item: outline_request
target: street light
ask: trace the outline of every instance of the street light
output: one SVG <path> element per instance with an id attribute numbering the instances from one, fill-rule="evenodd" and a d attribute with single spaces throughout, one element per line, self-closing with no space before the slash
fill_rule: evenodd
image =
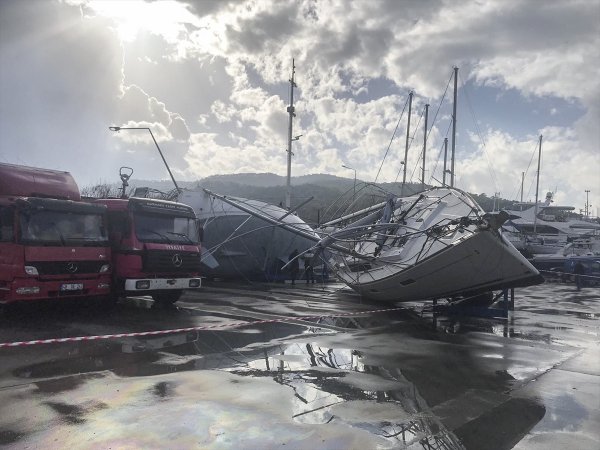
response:
<path id="1" fill-rule="evenodd" d="M 169 167 L 157 142 L 150 128 L 148 127 L 127 127 L 109 126 L 109 130 L 116 132 L 123 130 L 147 130 L 150 134 L 163 161 L 172 180 L 178 193 L 180 190 Z"/>
<path id="2" fill-rule="evenodd" d="M 355 200 L 356 190 L 356 169 L 353 169 L 355 168 L 344 165 L 342 165 L 342 167 L 354 171 L 354 176 L 353 195 L 353 204 Z"/>

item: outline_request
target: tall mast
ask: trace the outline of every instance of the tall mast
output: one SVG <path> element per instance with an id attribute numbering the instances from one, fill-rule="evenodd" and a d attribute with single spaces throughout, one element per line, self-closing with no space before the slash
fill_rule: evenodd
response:
<path id="1" fill-rule="evenodd" d="M 407 168 L 407 157 L 409 145 L 410 126 L 411 118 L 411 112 L 412 104 L 413 94 L 412 90 L 409 94 L 408 117 L 407 127 L 406 132 L 406 136 L 405 153 L 403 163 L 403 180 L 401 188 L 401 196 L 405 195 L 404 194 L 406 180 Z"/>
<path id="2" fill-rule="evenodd" d="M 295 63 L 293 58 L 292 63 L 292 73 L 290 81 L 290 105 L 286 108 L 289 115 L 288 136 L 287 161 L 287 171 L 286 194 L 285 205 L 288 210 L 291 208 L 291 171 L 292 149 L 292 141 L 298 139 L 298 137 L 292 139 L 293 119 L 295 117 L 294 98 L 294 88 L 297 87 L 295 80 Z"/>
<path id="3" fill-rule="evenodd" d="M 534 233 L 536 233 L 537 218 L 538 212 L 538 199 L 539 187 L 540 169 L 541 161 L 542 139 L 542 135 L 540 135 L 539 140 L 538 164 L 537 172 L 536 191 L 535 201 L 534 222 Z"/>
<path id="4" fill-rule="evenodd" d="M 454 67 L 454 94 L 453 105 L 452 128 L 452 136 L 451 159 L 451 181 L 450 186 L 454 188 L 455 174 L 455 155 L 456 133 L 457 105 L 457 87 L 458 67 Z"/>
<path id="5" fill-rule="evenodd" d="M 424 131 L 423 150 L 422 173 L 422 190 L 425 190 L 425 174 L 426 154 L 427 138 L 428 118 L 428 114 L 429 104 L 425 104 L 425 116 Z"/>
<path id="6" fill-rule="evenodd" d="M 446 180 L 447 166 L 447 162 L 448 142 L 448 137 L 444 138 L 444 158 L 443 177 L 443 181 L 442 183 L 445 188 L 446 185 Z"/>
<path id="7" fill-rule="evenodd" d="M 523 199 L 524 191 L 523 193 L 524 185 L 524 180 L 525 172 L 522 172 L 521 192 L 520 202 L 523 203 Z"/>

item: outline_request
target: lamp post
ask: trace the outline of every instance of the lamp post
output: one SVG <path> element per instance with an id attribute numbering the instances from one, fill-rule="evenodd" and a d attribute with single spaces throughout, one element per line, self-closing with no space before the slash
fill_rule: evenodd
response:
<path id="1" fill-rule="evenodd" d="M 355 200 L 356 188 L 356 179 L 357 181 L 356 174 L 356 169 L 353 168 L 345 165 L 342 165 L 342 167 L 354 171 L 354 176 L 353 195 L 353 204 Z"/>
<path id="2" fill-rule="evenodd" d="M 154 136 L 150 128 L 148 127 L 122 127 L 112 126 L 108 128 L 112 131 L 118 132 L 122 130 L 147 130 L 150 134 L 163 161 L 172 180 L 178 192 L 180 189 L 176 182 L 172 173 Z"/>

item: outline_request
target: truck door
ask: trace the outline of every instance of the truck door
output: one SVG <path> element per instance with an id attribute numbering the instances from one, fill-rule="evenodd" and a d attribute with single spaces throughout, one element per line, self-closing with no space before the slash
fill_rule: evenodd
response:
<path id="1" fill-rule="evenodd" d="M 109 239 L 113 250 L 119 250 L 123 238 L 129 237 L 129 233 L 130 227 L 128 217 L 128 213 L 124 211 L 110 211 L 107 213 L 108 231 Z"/>
<path id="2" fill-rule="evenodd" d="M 2 281 L 10 281 L 16 272 L 18 265 L 22 262 L 19 257 L 20 256 L 19 247 L 15 242 L 15 209 L 11 206 L 0 206 L 0 289 Z"/>

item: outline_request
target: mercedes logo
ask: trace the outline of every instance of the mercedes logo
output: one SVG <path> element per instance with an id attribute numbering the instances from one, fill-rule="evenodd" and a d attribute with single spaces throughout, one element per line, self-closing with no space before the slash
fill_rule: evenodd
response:
<path id="1" fill-rule="evenodd" d="M 179 267 L 181 266 L 183 262 L 182 257 L 178 254 L 174 254 L 172 258 L 172 262 L 175 267 Z"/>
<path id="2" fill-rule="evenodd" d="M 68 262 L 66 268 L 67 266 L 67 270 L 71 273 L 73 273 L 77 272 L 78 268 L 77 264 L 73 262 Z"/>

